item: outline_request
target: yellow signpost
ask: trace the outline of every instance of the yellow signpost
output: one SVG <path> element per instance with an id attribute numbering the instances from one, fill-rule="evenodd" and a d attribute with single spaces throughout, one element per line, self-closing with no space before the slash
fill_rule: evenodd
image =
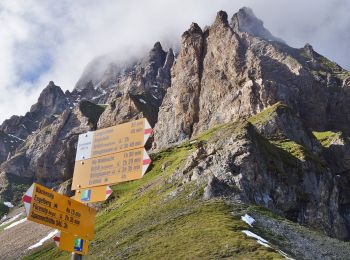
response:
<path id="1" fill-rule="evenodd" d="M 88 240 L 92 240 L 94 235 L 94 226 L 96 210 L 70 198 L 62 195 L 39 184 L 33 183 L 31 187 L 27 191 L 23 198 L 27 216 L 27 219 L 44 225 L 52 227 Z"/>
<path id="2" fill-rule="evenodd" d="M 89 159 L 82 161 L 76 161 L 75 166 L 72 184 L 72 190 L 80 189 L 97 186 L 113 184 L 142 178 L 148 167 L 151 162 L 151 160 L 143 147 L 136 149 L 98 157 Z"/>
<path id="3" fill-rule="evenodd" d="M 74 256 L 81 257 L 87 253 L 88 249 L 88 243 L 94 238 L 94 226 L 96 210 L 83 204 L 88 203 L 106 200 L 110 195 L 112 191 L 108 185 L 142 178 L 151 162 L 151 160 L 143 147 L 148 139 L 152 132 L 151 127 L 146 119 L 142 118 L 131 122 L 79 135 L 74 173 L 73 175 L 72 190 L 77 190 L 74 199 L 62 195 L 45 187 L 35 183 L 28 189 L 23 198 L 27 219 L 41 224 L 55 228 L 61 231 L 53 238 L 61 250 L 72 252 Z"/>
<path id="4" fill-rule="evenodd" d="M 88 189 L 76 190 L 76 192 L 74 198 L 75 200 L 80 202 L 83 203 L 91 203 L 95 202 L 104 201 L 112 194 L 112 189 L 108 186 L 95 186 L 97 187 L 86 188 Z"/>
<path id="5" fill-rule="evenodd" d="M 79 135 L 78 145 L 77 146 L 76 161 L 85 160 L 91 158 L 98 157 L 106 155 L 143 147 L 148 139 L 152 131 L 147 119 L 143 118 L 138 120 L 110 127 Z"/>
<path id="6" fill-rule="evenodd" d="M 80 238 L 68 233 L 62 232 L 57 232 L 59 233 L 55 235 L 53 239 L 55 242 L 57 246 L 60 249 L 64 251 L 73 252 L 80 255 L 86 255 L 88 251 L 88 245 L 89 241 Z"/>

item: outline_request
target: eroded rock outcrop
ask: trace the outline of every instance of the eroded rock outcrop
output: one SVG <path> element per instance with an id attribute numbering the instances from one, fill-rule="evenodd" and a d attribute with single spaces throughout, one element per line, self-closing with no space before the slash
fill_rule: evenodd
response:
<path id="1" fill-rule="evenodd" d="M 279 101 L 285 103 L 296 112 L 310 129 L 321 131 L 328 129 L 337 129 L 349 134 L 349 118 L 350 113 L 348 104 L 349 94 L 347 90 L 341 87 L 342 80 L 349 73 L 315 52 L 309 44 L 304 49 L 295 49 L 273 38 L 249 9 L 242 9 L 233 17 L 231 25 L 227 19 L 227 13 L 220 11 L 217 15 L 215 22 L 203 32 L 198 26 L 195 30 L 191 29 L 183 35 L 181 48 L 177 61 L 172 70 L 172 87 L 168 90 L 163 102 L 158 118 L 159 123 L 155 127 L 155 142 L 154 147 L 158 149 L 191 137 L 218 124 L 248 117 Z"/>
<path id="2" fill-rule="evenodd" d="M 108 106 L 98 122 L 98 127 L 102 128 L 106 127 L 145 116 L 153 127 L 157 121 L 157 117 L 159 108 L 162 103 L 163 98 L 168 87 L 170 87 L 171 81 L 170 70 L 173 65 L 175 58 L 172 48 L 166 53 L 162 48 L 161 44 L 157 42 L 146 57 L 138 61 L 133 67 L 128 69 L 126 73 L 119 75 L 118 80 L 113 91 L 110 95 L 107 101 Z"/>
<path id="3" fill-rule="evenodd" d="M 192 181 L 205 186 L 203 198 L 224 197 L 231 201 L 241 201 L 261 205 L 287 217 L 291 220 L 323 230 L 329 235 L 342 239 L 350 239 L 349 202 L 348 204 L 349 189 L 344 187 L 350 182 L 350 175 L 340 175 L 330 169 L 317 139 L 305 126 L 290 108 L 278 104 L 244 122 L 240 121 L 224 125 L 204 143 L 200 143 L 196 151 L 188 158 L 184 168 L 178 171 L 177 176 L 185 181 Z"/>
<path id="4" fill-rule="evenodd" d="M 0 130 L 7 134 L 13 135 L 21 139 L 24 139 L 33 132 L 39 128 L 40 124 L 50 124 L 55 118 L 55 116 L 60 115 L 64 110 L 72 105 L 69 99 L 61 89 L 60 87 L 55 85 L 51 80 L 50 83 L 44 89 L 41 93 L 36 104 L 31 107 L 30 111 L 25 114 L 25 116 L 13 116 L 9 119 L 5 120 L 0 127 Z"/>

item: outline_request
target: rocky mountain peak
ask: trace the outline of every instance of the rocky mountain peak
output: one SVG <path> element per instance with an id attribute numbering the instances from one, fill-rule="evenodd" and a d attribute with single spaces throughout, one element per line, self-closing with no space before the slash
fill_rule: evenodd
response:
<path id="1" fill-rule="evenodd" d="M 223 24 L 228 26 L 229 25 L 228 20 L 228 16 L 226 12 L 221 10 L 220 10 L 217 14 L 214 24 Z"/>
<path id="2" fill-rule="evenodd" d="M 232 24 L 233 28 L 237 30 L 242 32 L 246 32 L 256 37 L 259 37 L 264 39 L 267 40 L 275 41 L 284 42 L 283 40 L 272 35 L 271 32 L 264 27 L 263 21 L 257 18 L 254 13 L 253 10 L 247 7 L 242 7 L 232 18 Z"/>
<path id="3" fill-rule="evenodd" d="M 164 52 L 161 44 L 158 40 L 154 45 L 154 46 L 151 51 L 160 52 Z"/>
<path id="4" fill-rule="evenodd" d="M 167 54 L 163 49 L 161 44 L 159 43 L 161 42 L 157 42 L 153 45 L 155 46 L 150 50 L 148 60 L 146 60 L 145 65 L 146 69 L 145 74 L 146 77 L 150 77 L 155 78 L 157 74 L 158 69 L 163 66 L 164 62 L 166 58 Z"/>
<path id="5" fill-rule="evenodd" d="M 53 81 L 50 81 L 48 85 L 44 88 L 39 97 L 38 100 L 37 104 L 36 104 L 32 107 L 30 111 L 32 112 L 36 111 L 39 107 L 54 107 L 57 103 L 61 103 L 62 101 L 66 99 L 66 97 L 64 93 L 60 87 L 56 85 L 55 85 Z"/>
<path id="6" fill-rule="evenodd" d="M 304 50 L 307 55 L 308 56 L 313 59 L 315 59 L 316 53 L 313 48 L 311 44 L 307 43 L 306 43 L 304 47 Z"/>
<path id="7" fill-rule="evenodd" d="M 200 27 L 197 23 L 192 23 L 189 29 L 190 30 L 185 31 L 182 36 L 183 39 L 185 39 L 190 36 L 193 35 L 202 35 L 203 33 L 202 29 Z"/>

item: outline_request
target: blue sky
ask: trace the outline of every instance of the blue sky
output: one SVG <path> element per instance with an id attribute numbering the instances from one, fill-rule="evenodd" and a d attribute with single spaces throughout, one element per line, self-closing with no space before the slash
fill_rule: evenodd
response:
<path id="1" fill-rule="evenodd" d="M 36 100 L 43 88 L 52 80 L 64 89 L 72 89 L 88 62 L 97 56 L 113 51 L 118 58 L 127 58 L 129 54 L 141 53 L 151 48 L 155 41 L 178 43 L 181 35 L 194 20 L 202 26 L 212 23 L 217 11 L 221 9 L 227 11 L 230 17 L 242 6 L 250 6 L 259 18 L 263 20 L 267 28 L 275 35 L 283 39 L 293 47 L 301 47 L 307 42 L 311 43 L 318 52 L 337 62 L 345 68 L 350 69 L 350 0 L 297 0 L 293 1 L 281 0 L 168 0 L 118 0 L 114 1 L 104 0 L 0 0 L 0 122 L 14 114 L 24 114 Z"/>

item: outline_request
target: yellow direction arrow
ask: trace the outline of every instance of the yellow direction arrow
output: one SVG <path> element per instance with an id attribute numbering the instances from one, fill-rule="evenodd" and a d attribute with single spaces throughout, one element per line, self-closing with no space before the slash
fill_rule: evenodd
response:
<path id="1" fill-rule="evenodd" d="M 76 161 L 107 155 L 132 149 L 143 147 L 148 139 L 152 131 L 151 127 L 146 119 L 143 118 L 141 119 L 107 128 L 102 129 L 92 132 L 88 132 L 84 134 L 79 135 L 78 145 L 77 146 Z"/>
<path id="2" fill-rule="evenodd" d="M 92 240 L 94 235 L 94 226 L 96 210 L 70 198 L 62 195 L 45 187 L 35 183 L 30 187 L 23 197 L 27 218 L 29 220 L 64 231 L 88 240 Z"/>
<path id="3" fill-rule="evenodd" d="M 92 187 L 87 189 L 77 190 L 74 199 L 80 202 L 85 203 L 91 203 L 95 202 L 104 201 L 108 199 L 108 198 L 112 193 L 112 189 L 108 186 L 98 186 L 96 187 Z"/>
<path id="4" fill-rule="evenodd" d="M 140 148 L 136 149 L 89 159 L 82 161 L 76 161 L 73 177 L 72 186 L 72 190 L 82 189 L 90 187 L 113 184 L 142 178 L 148 167 L 151 162 L 151 160 L 144 148 Z"/>
<path id="5" fill-rule="evenodd" d="M 82 255 L 86 255 L 88 251 L 88 241 L 83 239 L 81 239 L 68 233 L 62 232 L 60 232 L 54 236 L 53 239 L 55 242 L 57 246 L 60 249 L 64 251 L 73 252 Z"/>

